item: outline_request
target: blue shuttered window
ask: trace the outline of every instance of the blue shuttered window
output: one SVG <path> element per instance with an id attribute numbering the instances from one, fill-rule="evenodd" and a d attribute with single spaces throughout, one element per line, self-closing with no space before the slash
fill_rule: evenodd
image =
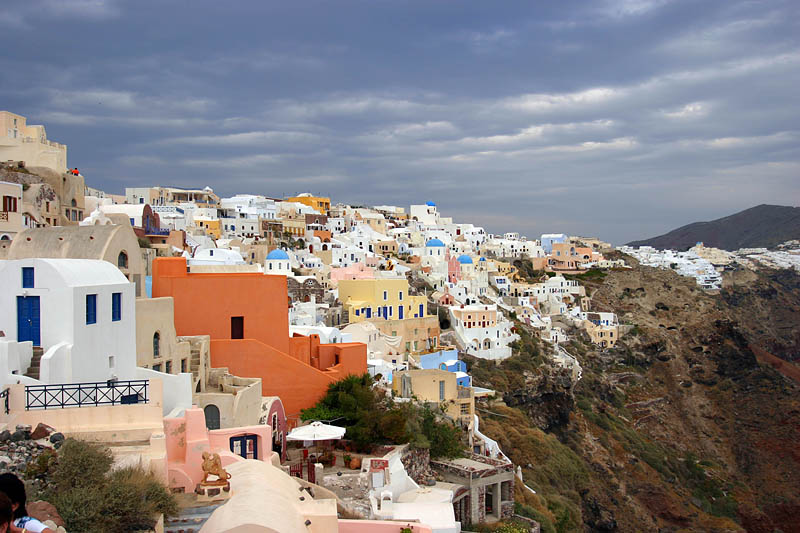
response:
<path id="1" fill-rule="evenodd" d="M 112 321 L 120 321 L 122 312 L 121 308 L 122 300 L 122 293 L 112 293 Z"/>
<path id="2" fill-rule="evenodd" d="M 86 294 L 86 323 L 87 325 L 96 323 L 96 314 L 97 294 Z"/>
<path id="3" fill-rule="evenodd" d="M 22 288 L 34 288 L 34 267 L 22 267 Z"/>

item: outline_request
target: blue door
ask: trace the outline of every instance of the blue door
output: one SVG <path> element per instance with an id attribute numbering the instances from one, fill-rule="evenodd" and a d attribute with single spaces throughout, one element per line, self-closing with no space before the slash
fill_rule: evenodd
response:
<path id="1" fill-rule="evenodd" d="M 26 297 L 22 296 L 17 296 L 17 321 L 18 327 L 17 338 L 18 342 L 32 341 L 34 346 L 41 346 L 40 333 L 40 313 L 39 296 Z"/>
<path id="2" fill-rule="evenodd" d="M 399 305 L 398 308 L 398 317 L 400 320 L 404 319 L 404 307 L 403 305 Z"/>
<path id="3" fill-rule="evenodd" d="M 231 452 L 246 459 L 258 459 L 257 435 L 245 435 L 243 436 L 232 437 L 229 439 Z"/>

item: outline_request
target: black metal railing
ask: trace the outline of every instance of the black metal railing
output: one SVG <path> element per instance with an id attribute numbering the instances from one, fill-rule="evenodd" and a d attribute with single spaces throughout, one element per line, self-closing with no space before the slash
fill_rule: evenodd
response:
<path id="1" fill-rule="evenodd" d="M 7 388 L 0 392 L 0 399 L 2 399 L 3 406 L 5 414 L 9 414 L 10 412 L 9 401 L 9 392 L 10 390 L 11 389 Z"/>
<path id="2" fill-rule="evenodd" d="M 149 380 L 134 380 L 130 381 L 114 381 L 87 383 L 40 385 L 34 385 L 26 386 L 26 410 L 37 409 L 46 409 L 108 405 L 123 405 L 143 403 L 148 403 Z"/>

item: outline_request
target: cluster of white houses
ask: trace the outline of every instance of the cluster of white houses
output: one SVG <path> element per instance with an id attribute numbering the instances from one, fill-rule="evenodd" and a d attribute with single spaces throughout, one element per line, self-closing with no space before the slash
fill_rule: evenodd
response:
<path id="1" fill-rule="evenodd" d="M 584 288 L 571 276 L 590 269 L 625 266 L 601 255 L 609 245 L 596 239 L 551 233 L 532 240 L 516 233 L 490 234 L 480 227 L 441 216 L 434 201 L 406 207 L 332 204 L 330 198 L 304 193 L 288 198 L 243 194 L 220 198 L 211 188 L 135 187 L 118 196 L 87 186 L 77 169 L 66 171 L 66 147 L 46 140 L 43 130 L 31 130 L 20 115 L 0 113 L 10 137 L 1 143 L 3 209 L 0 213 L 0 380 L 8 407 L 0 417 L 0 425 L 45 422 L 70 435 L 102 442 L 116 441 L 115 453 L 134 456 L 161 474 L 172 489 L 192 491 L 200 476 L 198 454 L 216 450 L 239 484 L 237 506 L 248 502 L 247 490 L 267 492 L 283 503 L 287 486 L 300 491 L 286 473 L 311 479 L 318 468 L 291 455 L 286 432 L 301 423 L 298 412 L 313 405 L 332 383 L 351 373 L 370 373 L 399 400 L 434 403 L 466 432 L 472 455 L 463 461 L 438 465 L 447 481 L 428 493 L 407 475 L 398 455 L 378 458 L 356 474 L 368 480 L 371 491 L 365 497 L 371 519 L 411 521 L 413 531 L 456 532 L 462 524 L 502 518 L 513 512 L 513 468 L 497 444 L 479 431 L 475 404 L 494 394 L 473 384 L 461 354 L 495 360 L 510 358 L 520 327 L 530 327 L 549 343 L 565 342 L 567 326 L 580 326 L 601 349 L 613 347 L 621 334 L 614 314 L 594 312 Z M 291 501 L 280 509 L 290 517 L 277 531 L 305 531 L 305 521 L 325 524 L 314 531 L 383 531 L 388 524 L 377 521 L 338 521 L 329 499 L 315 507 Z M 237 515 L 233 504 L 219 508 L 208 524 L 215 531 L 235 530 L 242 520 L 252 520 L 268 532 L 270 518 L 255 508 Z M 536 280 L 520 276 L 517 261 L 540 273 Z M 35 134 L 37 141 L 16 142 Z"/>

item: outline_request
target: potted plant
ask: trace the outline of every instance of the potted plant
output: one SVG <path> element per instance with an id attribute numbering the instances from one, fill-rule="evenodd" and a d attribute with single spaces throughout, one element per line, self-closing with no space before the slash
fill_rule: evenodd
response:
<path id="1" fill-rule="evenodd" d="M 350 467 L 350 465 L 352 458 L 350 454 L 349 453 L 345 453 L 344 455 L 343 453 L 343 462 L 345 466 Z"/>

